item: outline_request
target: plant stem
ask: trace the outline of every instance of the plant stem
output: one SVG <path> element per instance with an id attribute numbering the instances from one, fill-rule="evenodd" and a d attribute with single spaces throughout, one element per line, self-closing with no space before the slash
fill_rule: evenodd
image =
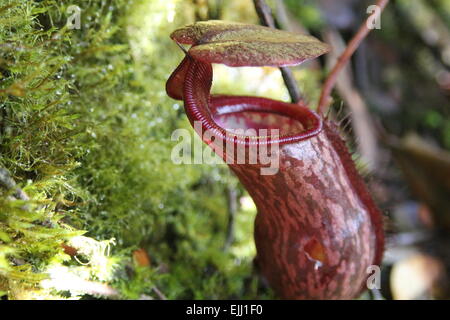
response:
<path id="1" fill-rule="evenodd" d="M 363 24 L 355 36 L 351 40 L 343 53 L 339 58 L 336 64 L 328 76 L 323 86 L 319 102 L 317 109 L 317 112 L 322 115 L 325 113 L 330 103 L 330 96 L 333 89 L 336 83 L 338 76 L 340 72 L 346 65 L 353 54 L 357 49 L 362 41 L 367 37 L 371 30 L 368 26 L 370 21 L 376 18 L 376 15 L 381 13 L 389 2 L 389 0 L 378 0 L 377 5 L 380 9 L 379 11 L 375 11 Z"/>
<path id="2" fill-rule="evenodd" d="M 294 78 L 292 71 L 287 67 L 279 67 L 286 86 L 288 90 L 290 96 L 293 103 L 296 103 L 303 99 L 299 89 Z M 262 25 L 276 29 L 275 22 L 271 12 L 270 8 L 264 0 L 253 0 L 255 9 L 258 15 Z"/>

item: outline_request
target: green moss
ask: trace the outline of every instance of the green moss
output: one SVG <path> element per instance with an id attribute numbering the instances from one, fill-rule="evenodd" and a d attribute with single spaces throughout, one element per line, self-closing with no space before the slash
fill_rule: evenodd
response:
<path id="1" fill-rule="evenodd" d="M 71 286 L 71 281 L 101 282 L 118 290 L 120 298 L 157 297 L 155 286 L 169 298 L 263 298 L 268 296 L 266 290 L 261 291 L 251 269 L 254 250 L 252 232 L 255 209 L 239 210 L 235 241 L 229 251 L 222 251 L 226 236 L 227 218 L 226 191 L 228 187 L 239 188 L 225 166 L 191 165 L 175 165 L 170 160 L 171 150 L 176 143 L 170 139 L 172 130 L 190 127 L 179 104 L 166 96 L 164 86 L 167 78 L 181 58 L 181 53 L 168 37 L 169 31 L 194 20 L 195 6 L 189 1 L 164 0 L 134 1 L 24 1 L 0 0 L 0 167 L 6 169 L 31 200 L 21 200 L 13 196 L 14 191 L 0 188 L 0 294 L 12 299 L 35 299 L 76 298 L 99 296 L 90 290 Z M 69 5 L 78 5 L 81 9 L 81 30 L 66 28 Z M 149 251 L 151 262 L 149 267 L 136 266 L 131 253 L 139 247 Z M 62 243 L 79 250 L 73 258 L 65 253 Z"/>

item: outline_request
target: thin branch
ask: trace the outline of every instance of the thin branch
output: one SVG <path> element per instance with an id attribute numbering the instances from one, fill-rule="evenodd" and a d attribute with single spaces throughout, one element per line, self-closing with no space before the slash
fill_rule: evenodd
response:
<path id="1" fill-rule="evenodd" d="M 167 300 L 167 298 L 156 286 L 151 289 L 156 293 L 160 300 Z"/>
<path id="2" fill-rule="evenodd" d="M 293 103 L 296 103 L 303 99 L 303 98 L 297 85 L 292 72 L 288 67 L 279 67 L 286 86 L 288 90 L 290 96 Z M 253 0 L 255 9 L 258 15 L 262 25 L 275 29 L 275 22 L 270 8 L 264 0 Z"/>
<path id="3" fill-rule="evenodd" d="M 262 24 L 271 28 L 275 28 L 275 22 L 272 14 L 271 9 L 264 0 L 255 0 L 253 1 L 254 3 L 255 9 L 260 19 Z"/>
<path id="4" fill-rule="evenodd" d="M 367 37 L 371 30 L 368 24 L 379 16 L 390 0 L 378 0 L 377 5 L 380 9 L 379 11 L 375 11 L 362 25 L 357 33 L 352 39 L 343 53 L 339 58 L 336 64 L 328 76 L 323 86 L 317 110 L 318 114 L 324 114 L 330 103 L 330 99 L 331 93 L 336 83 L 338 76 L 340 72 L 346 65 L 353 54 L 357 49 L 362 41 Z"/>

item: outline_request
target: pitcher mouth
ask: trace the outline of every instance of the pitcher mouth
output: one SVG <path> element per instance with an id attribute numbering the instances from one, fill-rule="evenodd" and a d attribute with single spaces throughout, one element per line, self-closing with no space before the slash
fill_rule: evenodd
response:
<path id="1" fill-rule="evenodd" d="M 317 114 L 304 105 L 283 102 L 266 98 L 248 96 L 210 95 L 212 80 L 212 68 L 211 64 L 201 62 L 186 56 L 168 80 L 167 85 L 167 91 L 170 96 L 177 99 L 182 98 L 185 104 L 185 111 L 194 129 L 196 122 L 201 124 L 201 130 L 218 139 L 240 145 L 254 145 L 281 144 L 293 143 L 311 138 L 321 132 L 323 124 L 322 118 Z M 213 142 L 208 139 L 207 144 Z"/>
<path id="2" fill-rule="evenodd" d="M 228 134 L 233 134 L 252 139 L 271 139 L 271 143 L 285 143 L 303 140 L 318 134 L 322 128 L 322 119 L 314 112 L 305 106 L 296 104 L 287 103 L 266 98 L 247 96 L 214 95 L 210 97 L 210 107 L 211 117 L 214 122 Z"/>

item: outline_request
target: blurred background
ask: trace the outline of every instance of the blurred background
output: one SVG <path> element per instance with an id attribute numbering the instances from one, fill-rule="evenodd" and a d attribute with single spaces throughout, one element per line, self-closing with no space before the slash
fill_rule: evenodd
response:
<path id="1" fill-rule="evenodd" d="M 165 82 L 184 55 L 168 36 L 177 27 L 202 20 L 217 19 L 259 24 L 252 0 L 172 0 L 26 1 L 0 0 L 0 298 L 7 299 L 266 299 L 275 297 L 254 269 L 253 225 L 256 209 L 251 199 L 225 165 L 175 165 L 170 159 L 172 149 L 179 142 L 171 140 L 172 131 L 181 128 L 191 130 L 181 103 L 166 97 Z M 340 123 L 356 161 L 385 217 L 387 248 L 383 264 L 381 290 L 363 294 L 361 299 L 449 299 L 450 292 L 450 2 L 446 0 L 392 0 L 381 17 L 381 29 L 373 31 L 364 42 L 340 77 L 333 95 L 332 115 Z M 374 1 L 348 0 L 268 0 L 278 28 L 312 35 L 333 46 L 331 53 L 292 69 L 301 91 L 312 108 L 317 105 L 321 84 L 330 68 L 368 15 L 367 9 Z M 215 65 L 213 92 L 257 95 L 290 101 L 278 68 L 230 68 Z M 71 28 L 66 22 L 79 14 L 80 28 Z"/>

